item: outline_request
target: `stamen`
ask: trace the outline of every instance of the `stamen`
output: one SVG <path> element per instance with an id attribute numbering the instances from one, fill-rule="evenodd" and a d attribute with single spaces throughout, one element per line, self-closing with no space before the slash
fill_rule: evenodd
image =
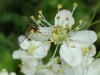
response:
<path id="1" fill-rule="evenodd" d="M 41 24 L 41 20 L 38 19 L 37 22 L 39 24 Z"/>
<path id="2" fill-rule="evenodd" d="M 69 20 L 67 16 L 66 19 L 67 22 Z"/>
<path id="3" fill-rule="evenodd" d="M 57 16 L 58 24 L 59 26 L 59 22 L 60 16 Z"/>
<path id="4" fill-rule="evenodd" d="M 87 70 L 89 66 L 86 65 L 85 67 Z"/>
<path id="5" fill-rule="evenodd" d="M 39 24 L 45 27 L 47 27 L 43 24 L 42 24 L 41 20 L 38 19 L 37 22 Z"/>
<path id="6" fill-rule="evenodd" d="M 58 4 L 57 8 L 60 9 L 62 8 L 62 5 L 60 4 Z"/>
<path id="7" fill-rule="evenodd" d="M 38 15 L 38 18 L 41 19 L 42 18 L 41 15 Z"/>
<path id="8" fill-rule="evenodd" d="M 58 45 L 57 45 L 54 53 L 52 57 L 53 60 L 54 58 L 54 57 L 57 51 Z"/>
<path id="9" fill-rule="evenodd" d="M 40 27 L 41 27 L 36 21 L 34 18 L 34 16 L 30 16 L 31 19 Z"/>
<path id="10" fill-rule="evenodd" d="M 51 24 L 47 22 L 47 21 L 42 14 L 42 11 L 40 9 L 39 13 L 40 15 L 38 17 L 39 19 L 45 22 L 50 26 L 51 26 Z"/>
<path id="11" fill-rule="evenodd" d="M 59 3 L 57 7 L 58 9 L 58 13 L 59 11 L 59 9 L 63 8 L 62 7 L 61 3 L 60 5 Z"/>
<path id="12" fill-rule="evenodd" d="M 78 5 L 76 2 L 73 4 L 72 16 L 74 11 Z"/>
<path id="13" fill-rule="evenodd" d="M 39 10 L 39 14 L 42 14 L 42 12 L 43 11 Z"/>
<path id="14" fill-rule="evenodd" d="M 72 32 L 80 30 L 83 26 L 86 25 L 87 22 L 86 20 L 85 22 L 83 20 L 79 20 L 79 25 L 75 29 L 72 30 Z M 84 22 L 84 23 L 83 22 Z M 83 24 L 82 24 L 83 23 Z"/>
<path id="15" fill-rule="evenodd" d="M 57 73 L 61 73 L 61 69 L 59 68 L 58 67 Z"/>
<path id="16" fill-rule="evenodd" d="M 52 66 L 47 67 L 51 70 L 52 70 Z"/>

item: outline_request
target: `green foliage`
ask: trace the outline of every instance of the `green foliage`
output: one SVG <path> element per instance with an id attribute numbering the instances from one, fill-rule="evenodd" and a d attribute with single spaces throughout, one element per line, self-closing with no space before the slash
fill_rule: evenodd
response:
<path id="1" fill-rule="evenodd" d="M 78 6 L 74 12 L 73 16 L 75 19 L 75 25 L 79 25 L 79 20 L 81 19 L 85 21 L 86 19 L 91 20 L 92 15 L 95 11 L 96 12 L 95 14 L 92 19 L 92 24 L 89 25 L 88 28 L 91 30 L 97 31 L 96 32 L 98 36 L 98 41 L 96 42 L 97 50 L 100 50 L 99 47 L 100 43 L 99 39 L 100 40 L 100 9 L 99 9 L 96 11 L 97 7 L 96 6 L 98 2 L 98 0 L 66 0 L 0 0 L 0 71 L 3 68 L 7 68 L 9 72 L 10 71 L 14 71 L 18 73 L 19 73 L 20 68 L 16 65 L 20 64 L 20 61 L 14 60 L 12 57 L 12 55 L 13 51 L 19 48 L 17 40 L 18 36 L 23 35 L 25 32 L 26 28 L 30 25 L 36 24 L 30 19 L 31 14 L 32 16 L 33 14 L 36 18 L 38 14 L 38 10 L 42 10 L 44 15 L 48 22 L 49 22 L 54 25 L 54 19 L 55 15 L 57 12 L 57 6 L 58 4 L 62 4 L 62 9 L 66 9 L 72 11 L 74 1 L 78 3 Z M 49 54 L 49 55 L 46 59 L 45 57 L 45 62 L 49 60 L 48 58 L 50 58 L 52 56 L 55 49 L 55 47 L 53 44 L 53 49 L 50 49 Z M 87 27 L 87 25 L 90 23 L 87 23 L 86 26 Z"/>

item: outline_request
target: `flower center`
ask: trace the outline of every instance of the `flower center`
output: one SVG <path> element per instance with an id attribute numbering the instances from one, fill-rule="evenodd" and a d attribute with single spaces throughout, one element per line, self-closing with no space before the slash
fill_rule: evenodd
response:
<path id="1" fill-rule="evenodd" d="M 31 45 L 28 50 L 28 52 L 31 56 L 32 54 L 36 49 L 36 46 L 34 44 L 33 46 Z"/>
<path id="2" fill-rule="evenodd" d="M 56 25 L 58 26 L 53 26 L 51 30 L 52 30 L 50 38 L 50 41 L 55 43 L 56 44 L 60 44 L 65 40 L 67 32 L 66 28 L 63 27 L 59 25 L 60 26 Z"/>

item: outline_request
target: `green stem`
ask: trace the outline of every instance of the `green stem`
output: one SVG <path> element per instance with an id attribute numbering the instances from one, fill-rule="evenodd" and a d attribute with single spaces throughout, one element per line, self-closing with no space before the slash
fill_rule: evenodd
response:
<path id="1" fill-rule="evenodd" d="M 99 3 L 98 3 L 94 12 L 86 28 L 87 30 L 89 28 L 96 14 L 98 9 L 99 9 L 100 4 L 100 0 Z"/>
<path id="2" fill-rule="evenodd" d="M 96 55 L 94 60 L 98 59 L 100 56 L 100 50 L 97 55 Z"/>
<path id="3" fill-rule="evenodd" d="M 98 20 L 94 22 L 89 26 L 92 26 L 100 22 L 100 20 Z"/>

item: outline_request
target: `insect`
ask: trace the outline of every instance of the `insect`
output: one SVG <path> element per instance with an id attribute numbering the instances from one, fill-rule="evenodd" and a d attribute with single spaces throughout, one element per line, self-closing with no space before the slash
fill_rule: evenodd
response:
<path id="1" fill-rule="evenodd" d="M 29 35 L 32 34 L 36 33 L 36 34 L 40 32 L 39 28 L 37 27 L 31 26 L 27 28 L 25 34 L 25 35 L 27 39 Z"/>
<path id="2" fill-rule="evenodd" d="M 51 28 L 42 27 L 38 28 L 40 27 L 29 26 L 26 30 L 24 38 L 23 38 L 18 39 L 20 40 L 19 44 L 20 44 L 26 39 L 30 41 L 33 40 L 35 40 L 38 41 L 36 40 L 40 41 L 44 41 L 49 39 L 49 34 L 48 36 L 50 29 Z"/>

